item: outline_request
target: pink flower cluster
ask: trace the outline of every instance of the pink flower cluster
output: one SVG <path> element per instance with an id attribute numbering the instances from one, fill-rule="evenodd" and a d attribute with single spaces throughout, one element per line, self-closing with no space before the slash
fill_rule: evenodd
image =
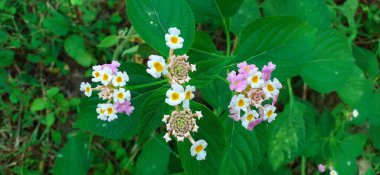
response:
<path id="1" fill-rule="evenodd" d="M 229 107 L 230 114 L 229 116 L 236 121 L 242 121 L 242 124 L 246 129 L 251 130 L 256 126 L 262 122 L 266 121 L 270 122 L 274 120 L 277 115 L 275 112 L 276 108 L 275 106 L 279 93 L 279 91 L 282 87 L 281 83 L 275 78 L 271 81 L 271 75 L 277 66 L 270 62 L 266 65 L 260 70 L 256 65 L 252 64 L 247 64 L 246 62 L 238 63 L 238 72 L 232 71 L 228 74 L 227 79 L 230 83 L 230 89 L 236 93 L 232 98 Z M 241 111 L 243 111 L 245 115 L 241 116 Z"/>

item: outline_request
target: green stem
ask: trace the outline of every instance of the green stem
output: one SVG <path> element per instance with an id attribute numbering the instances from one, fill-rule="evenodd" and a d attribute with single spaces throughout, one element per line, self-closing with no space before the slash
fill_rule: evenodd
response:
<path id="1" fill-rule="evenodd" d="M 301 175 L 306 175 L 306 159 L 303 155 L 301 161 L 302 161 L 301 170 Z"/>
<path id="2" fill-rule="evenodd" d="M 231 44 L 230 38 L 230 34 L 227 24 L 226 18 L 223 18 L 222 23 L 223 21 L 224 30 L 226 37 L 227 46 L 226 47 L 226 56 L 230 56 Z"/>
<path id="3" fill-rule="evenodd" d="M 125 87 L 129 90 L 131 90 L 138 89 L 148 87 L 160 84 L 167 82 L 169 81 L 165 80 L 160 80 L 162 81 L 158 81 L 150 83 L 138 85 L 133 86 L 129 86 Z"/>
<path id="4" fill-rule="evenodd" d="M 294 100 L 294 95 L 292 89 L 291 83 L 291 79 L 289 79 L 291 78 L 287 79 L 287 84 L 289 89 L 289 93 L 290 101 L 292 104 Z"/>
<path id="5" fill-rule="evenodd" d="M 133 31 L 134 33 L 134 29 L 131 25 L 131 27 L 128 32 L 127 35 L 126 35 L 121 43 L 122 44 L 117 45 L 117 47 L 113 55 L 113 60 L 116 60 L 119 56 L 122 51 L 129 42 L 130 36 L 131 38 Z"/>

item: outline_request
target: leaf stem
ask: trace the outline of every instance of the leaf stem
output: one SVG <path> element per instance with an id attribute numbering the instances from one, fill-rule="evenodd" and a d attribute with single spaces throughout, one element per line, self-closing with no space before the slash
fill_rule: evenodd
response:
<path id="1" fill-rule="evenodd" d="M 133 26 L 131 26 L 126 36 L 124 37 L 122 38 L 124 38 L 122 42 L 120 43 L 122 44 L 117 45 L 117 47 L 113 55 L 113 58 L 111 59 L 115 60 L 117 59 L 124 48 L 128 43 L 130 38 L 131 37 L 133 32 L 134 32 L 134 30 Z"/>
<path id="2" fill-rule="evenodd" d="M 132 86 L 127 86 L 126 88 L 129 90 L 131 90 L 143 88 L 152 86 L 165 83 L 165 82 L 169 82 L 166 80 L 160 80 L 162 81 L 158 81 L 150 83 L 138 85 Z"/>
<path id="3" fill-rule="evenodd" d="M 301 162 L 302 162 L 301 167 L 301 175 L 306 175 L 306 158 L 303 156 L 302 155 Z"/>
<path id="4" fill-rule="evenodd" d="M 291 84 L 291 79 L 289 79 L 291 78 L 287 79 L 287 84 L 289 89 L 289 93 L 290 101 L 292 104 L 294 100 L 294 96 Z"/>
<path id="5" fill-rule="evenodd" d="M 222 20 L 224 28 L 224 30 L 226 37 L 226 43 L 227 41 L 226 45 L 227 43 L 226 50 L 226 56 L 230 56 L 231 44 L 230 37 L 230 33 L 227 23 L 226 18 L 223 18 Z"/>

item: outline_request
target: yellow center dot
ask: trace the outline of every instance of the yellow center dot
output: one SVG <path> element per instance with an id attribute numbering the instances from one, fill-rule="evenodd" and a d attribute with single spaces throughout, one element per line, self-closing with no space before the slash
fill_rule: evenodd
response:
<path id="1" fill-rule="evenodd" d="M 272 116 L 273 115 L 273 111 L 271 110 L 267 112 L 267 114 L 268 118 Z"/>
<path id="2" fill-rule="evenodd" d="M 189 100 L 191 96 L 191 92 L 189 91 L 187 91 L 186 94 L 185 98 L 188 100 Z"/>
<path id="3" fill-rule="evenodd" d="M 257 82 L 258 84 L 259 78 L 258 76 L 254 76 L 253 78 L 252 76 L 252 82 L 256 84 Z"/>
<path id="4" fill-rule="evenodd" d="M 244 100 L 242 99 L 241 98 L 238 102 L 238 106 L 241 107 L 243 107 L 245 104 Z"/>
<path id="5" fill-rule="evenodd" d="M 156 70 L 158 72 L 162 72 L 164 68 L 163 67 L 161 63 L 159 62 L 155 62 L 153 65 L 153 66 Z"/>
<path id="6" fill-rule="evenodd" d="M 104 114 L 105 112 L 105 110 L 101 109 L 100 110 L 100 114 Z"/>
<path id="7" fill-rule="evenodd" d="M 116 78 L 116 82 L 120 84 L 121 82 L 122 84 L 122 80 L 123 80 L 121 76 L 119 76 Z"/>
<path id="8" fill-rule="evenodd" d="M 109 114 L 113 114 L 113 108 L 107 108 L 107 113 Z"/>
<path id="9" fill-rule="evenodd" d="M 108 81 L 109 77 L 109 75 L 108 74 L 104 74 L 102 78 L 104 82 L 105 81 Z"/>
<path id="10" fill-rule="evenodd" d="M 249 114 L 247 117 L 247 120 L 250 121 L 252 120 L 253 116 L 253 114 Z"/>
<path id="11" fill-rule="evenodd" d="M 117 98 L 122 99 L 124 98 L 124 94 L 122 93 L 118 93 L 117 96 Z"/>
<path id="12" fill-rule="evenodd" d="M 96 71 L 95 74 L 95 78 L 98 78 L 100 75 L 100 73 Z"/>
<path id="13" fill-rule="evenodd" d="M 267 85 L 267 89 L 269 92 L 273 92 L 274 91 L 274 87 L 270 84 Z"/>
<path id="14" fill-rule="evenodd" d="M 86 92 L 90 92 L 91 89 L 88 85 L 85 89 Z"/>
<path id="15" fill-rule="evenodd" d="M 195 151 L 198 153 L 202 151 L 203 150 L 203 146 L 201 145 L 199 145 L 195 147 Z"/>
<path id="16" fill-rule="evenodd" d="M 180 95 L 178 95 L 180 94 L 175 92 L 171 94 L 171 99 L 174 101 L 178 100 Z"/>
<path id="17" fill-rule="evenodd" d="M 179 40 L 177 36 L 172 36 L 170 39 L 171 43 L 176 44 L 177 44 Z"/>

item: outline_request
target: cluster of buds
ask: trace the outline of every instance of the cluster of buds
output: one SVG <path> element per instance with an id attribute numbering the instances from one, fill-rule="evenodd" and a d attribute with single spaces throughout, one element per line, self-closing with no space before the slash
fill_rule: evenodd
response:
<path id="1" fill-rule="evenodd" d="M 89 97 L 92 95 L 92 91 L 99 91 L 98 95 L 100 99 L 108 101 L 105 103 L 98 104 L 96 110 L 98 114 L 98 119 L 106 121 L 111 121 L 117 118 L 116 113 L 124 113 L 129 115 L 133 112 L 134 108 L 131 104 L 131 96 L 130 91 L 123 88 L 129 80 L 129 76 L 125 71 L 121 72 L 118 70 L 120 63 L 116 61 L 112 61 L 112 63 L 110 64 L 97 65 L 92 67 L 93 71 L 92 72 L 92 82 L 97 83 L 101 82 L 101 85 L 98 85 L 94 88 L 91 87 L 90 83 L 86 82 L 82 82 L 80 86 L 80 90 L 83 91 L 85 95 Z"/>
<path id="2" fill-rule="evenodd" d="M 192 156 L 196 156 L 196 160 L 204 160 L 206 156 L 205 148 L 207 147 L 207 142 L 203 140 L 194 141 L 194 140 L 190 133 L 193 132 L 197 132 L 199 128 L 196 123 L 196 119 L 199 119 L 203 117 L 201 111 L 192 112 L 190 108 L 190 100 L 194 98 L 195 87 L 190 85 L 183 85 L 190 81 L 189 72 L 197 71 L 195 65 L 188 63 L 188 55 L 174 55 L 174 50 L 182 48 L 184 40 L 180 35 L 180 30 L 176 28 L 170 28 L 168 31 L 169 33 L 165 35 L 166 45 L 170 48 L 169 55 L 166 63 L 165 59 L 161 56 L 157 55 L 150 55 L 147 64 L 148 67 L 147 72 L 155 78 L 159 78 L 162 76 L 166 77 L 171 85 L 171 88 L 166 93 L 167 98 L 164 101 L 171 106 L 175 106 L 175 110 L 169 115 L 164 115 L 163 120 L 162 120 L 166 125 L 167 132 L 164 137 L 167 142 L 172 141 L 171 136 L 177 137 L 177 141 L 183 141 L 187 137 L 192 144 L 190 151 Z"/>
<path id="3" fill-rule="evenodd" d="M 321 173 L 325 173 L 326 171 L 326 165 L 322 164 L 319 164 L 318 167 L 318 171 Z M 338 173 L 336 170 L 335 171 L 333 166 L 329 166 L 329 175 L 338 175 Z"/>
<path id="4" fill-rule="evenodd" d="M 264 66 L 261 71 L 253 64 L 247 64 L 246 62 L 238 63 L 239 72 L 232 71 L 228 74 L 227 79 L 230 83 L 230 89 L 236 93 L 232 98 L 230 102 L 229 107 L 230 117 L 236 121 L 242 121 L 242 124 L 246 129 L 251 130 L 257 125 L 264 121 L 272 122 L 276 118 L 277 114 L 275 113 L 276 107 L 274 106 L 277 100 L 279 93 L 279 91 L 282 87 L 281 83 L 275 78 L 272 80 L 270 80 L 272 72 L 276 66 L 271 62 Z M 244 111 L 244 114 L 241 118 L 241 111 Z"/>

